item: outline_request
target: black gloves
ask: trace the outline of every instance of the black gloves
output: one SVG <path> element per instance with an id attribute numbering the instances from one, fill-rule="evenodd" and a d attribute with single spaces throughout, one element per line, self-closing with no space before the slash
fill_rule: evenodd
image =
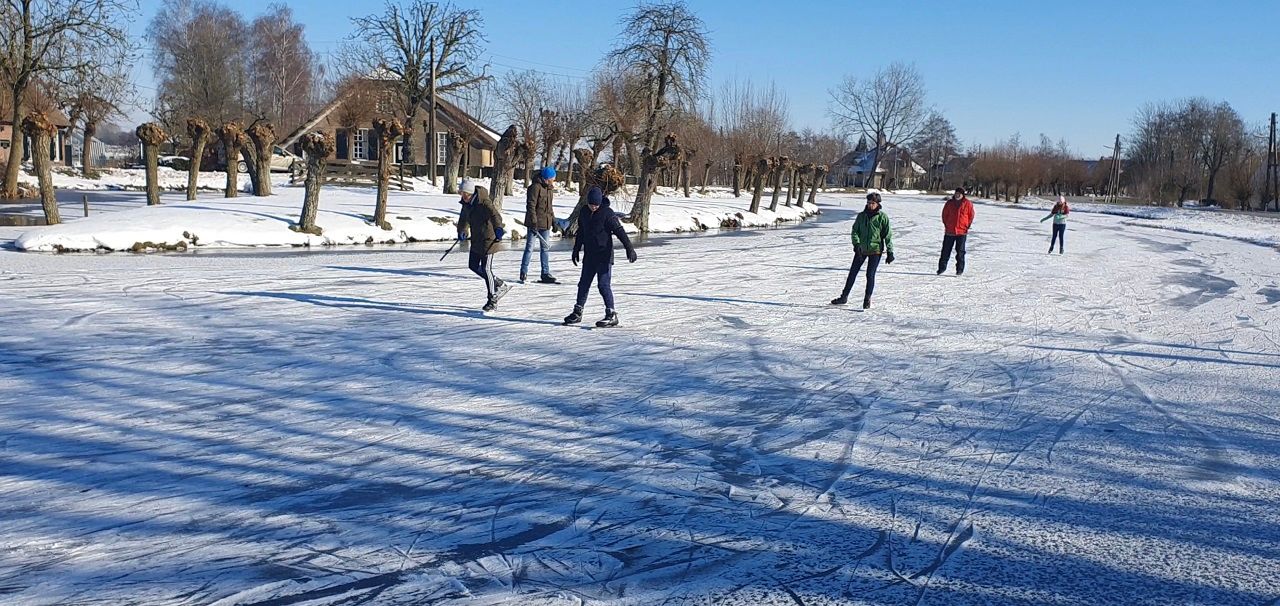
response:
<path id="1" fill-rule="evenodd" d="M 889 251 L 886 256 L 886 264 L 892 264 L 894 260 L 894 255 L 892 251 Z"/>
<path id="2" fill-rule="evenodd" d="M 633 248 L 628 248 L 626 252 L 627 258 L 630 263 L 633 263 L 637 261 L 637 254 Z"/>
<path id="3" fill-rule="evenodd" d="M 580 261 L 580 254 L 579 250 L 575 249 L 572 254 L 572 262 L 574 266 L 578 266 Z"/>

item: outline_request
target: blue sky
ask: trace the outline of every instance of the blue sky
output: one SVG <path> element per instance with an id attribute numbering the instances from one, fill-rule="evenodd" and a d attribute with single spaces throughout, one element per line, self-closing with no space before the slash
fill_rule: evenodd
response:
<path id="1" fill-rule="evenodd" d="M 1039 0 L 850 2 L 696 0 L 688 5 L 706 21 L 713 45 L 712 88 L 733 77 L 762 83 L 773 80 L 789 97 L 794 125 L 829 131 L 828 92 L 845 74 L 864 76 L 896 60 L 914 63 L 924 77 L 932 104 L 951 120 L 965 144 L 990 144 L 1016 133 L 1034 143 L 1042 132 L 1055 140 L 1065 138 L 1081 157 L 1103 156 L 1117 133 L 1127 134 L 1135 111 L 1146 102 L 1201 96 L 1230 102 L 1250 124 L 1264 122 L 1272 111 L 1280 111 L 1280 0 L 1197 2 L 1181 0 Z M 538 1 L 457 2 L 458 6 L 479 8 L 484 15 L 488 57 L 494 72 L 532 68 L 569 80 L 582 78 L 614 43 L 619 19 L 634 2 Z M 286 2 L 305 25 L 315 50 L 331 52 L 350 31 L 350 17 L 378 12 L 383 3 L 315 0 Z M 143 95 L 152 94 L 149 57 L 134 68 Z M 262 10 L 260 2 L 237 0 L 223 2 L 251 18 Z M 141 34 L 160 2 L 145 0 L 134 32 Z"/>

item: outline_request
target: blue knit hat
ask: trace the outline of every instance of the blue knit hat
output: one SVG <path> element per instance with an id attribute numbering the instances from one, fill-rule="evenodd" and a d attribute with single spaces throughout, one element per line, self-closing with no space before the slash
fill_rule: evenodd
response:
<path id="1" fill-rule="evenodd" d="M 540 174 L 541 178 L 550 181 L 555 179 L 557 175 L 557 172 L 554 167 L 548 166 L 541 169 Z"/>
<path id="2" fill-rule="evenodd" d="M 602 204 L 603 198 L 603 193 L 599 187 L 593 187 L 588 191 L 587 198 L 587 203 L 590 205 L 598 205 Z"/>

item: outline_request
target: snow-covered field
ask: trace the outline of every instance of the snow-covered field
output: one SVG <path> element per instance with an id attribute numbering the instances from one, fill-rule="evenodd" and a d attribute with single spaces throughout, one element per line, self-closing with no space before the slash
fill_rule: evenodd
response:
<path id="1" fill-rule="evenodd" d="M 603 330 L 559 326 L 573 302 L 573 285 L 518 285 L 493 314 L 480 314 L 484 287 L 443 244 L 143 255 L 0 255 L 0 468 L 0 604 L 736 604 L 1277 604 L 1280 587 L 1280 253 L 1228 238 L 1143 228 L 1112 215 L 1073 213 L 1064 256 L 1044 254 L 1050 230 L 1036 211 L 979 205 L 965 276 L 936 275 L 939 202 L 922 197 L 886 196 L 896 233 L 897 262 L 881 268 L 874 310 L 827 306 L 845 277 L 855 197 L 829 196 L 820 218 L 784 229 L 647 239 L 637 263 L 617 265 L 614 280 L 623 327 Z M 567 283 L 576 279 L 566 251 L 558 250 L 552 268 Z M 497 273 L 513 280 L 519 254 L 501 252 Z M 604 311 L 593 291 L 587 317 Z"/>
<path id="2" fill-rule="evenodd" d="M 144 195 L 113 192 L 106 203 L 91 199 L 91 215 L 84 218 L 80 198 L 64 196 L 59 205 L 65 224 L 6 232 L 0 227 L 0 239 L 13 238 L 18 249 L 33 251 L 59 251 L 127 250 L 140 243 L 183 248 L 224 248 L 282 246 L 317 246 L 454 240 L 457 232 L 458 196 L 431 191 L 389 192 L 387 221 L 392 228 L 389 232 L 371 224 L 375 201 L 374 188 L 328 186 L 323 189 L 316 224 L 324 231 L 319 237 L 290 230 L 299 219 L 304 188 L 277 184 L 274 196 L 259 198 L 246 195 L 230 200 L 209 192 L 190 202 L 181 192 L 162 195 L 162 205 L 146 207 Z M 724 192 L 686 198 L 671 189 L 656 194 L 651 210 L 651 231 L 666 233 L 691 232 L 717 229 L 726 224 L 748 227 L 760 227 L 801 220 L 818 212 L 815 205 L 779 206 L 777 212 L 769 211 L 767 198 L 758 214 L 745 211 L 746 203 Z M 504 219 L 512 239 L 524 237 L 524 190 L 517 188 L 516 195 L 504 198 Z M 578 199 L 574 192 L 558 192 L 555 200 L 556 214 L 561 220 L 569 217 Z M 631 209 L 631 196 L 615 195 L 614 209 L 625 212 Z M 17 209 L 33 216 L 41 212 L 37 204 L 30 204 Z M 428 181 L 422 189 L 432 189 Z"/>

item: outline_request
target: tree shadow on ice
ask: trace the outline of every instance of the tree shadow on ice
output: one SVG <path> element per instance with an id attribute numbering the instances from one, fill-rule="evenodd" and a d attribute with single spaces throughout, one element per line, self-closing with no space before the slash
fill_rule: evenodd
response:
<path id="1" fill-rule="evenodd" d="M 1066 601 L 1259 603 L 1276 587 L 1264 580 L 1234 588 L 1127 566 L 1070 549 L 1076 538 L 1035 541 L 1002 530 L 1033 524 L 1122 543 L 1135 537 L 1277 561 L 1277 531 L 1225 508 L 1250 497 L 1190 495 L 1183 503 L 1127 502 L 1052 492 L 1057 465 L 1077 465 L 1110 423 L 1123 422 L 1150 447 L 1138 453 L 1112 438 L 1118 468 L 1142 468 L 1196 446 L 1190 436 L 1154 434 L 1167 421 L 1104 381 L 1083 361 L 1047 367 L 1034 357 L 997 351 L 948 362 L 922 351 L 883 359 L 867 342 L 791 342 L 764 334 L 727 342 L 635 335 L 568 342 L 529 319 L 479 317 L 470 310 L 331 294 L 240 291 L 200 308 L 202 331 L 177 335 L 151 327 L 91 334 L 52 331 L 0 351 L 0 366 L 23 403 L 0 409 L 6 486 L 5 536 L 34 546 L 0 565 L 0 584 L 17 599 L 89 591 L 107 601 L 149 596 L 211 601 L 246 591 L 236 603 L 297 604 L 331 598 L 405 604 L 485 598 L 526 604 L 561 599 L 663 601 L 1015 604 L 1051 595 Z M 1276 439 L 1235 433 L 1201 423 L 1246 453 L 1275 453 Z M 1135 478 L 1132 483 L 1154 495 L 1188 490 L 1160 478 Z M 1117 470 L 1094 467 L 1083 474 L 1099 487 L 1116 480 Z M 189 324 L 191 310 L 159 307 L 157 317 Z M 926 329 L 903 322 L 901 339 L 916 341 Z M 991 328 L 956 321 L 956 336 Z M 690 299 L 779 306 L 770 302 L 694 297 Z M 1254 397 L 1280 397 L 1272 387 L 1254 386 Z M 1022 328 L 1004 329 L 1012 338 L 1033 335 Z"/>

